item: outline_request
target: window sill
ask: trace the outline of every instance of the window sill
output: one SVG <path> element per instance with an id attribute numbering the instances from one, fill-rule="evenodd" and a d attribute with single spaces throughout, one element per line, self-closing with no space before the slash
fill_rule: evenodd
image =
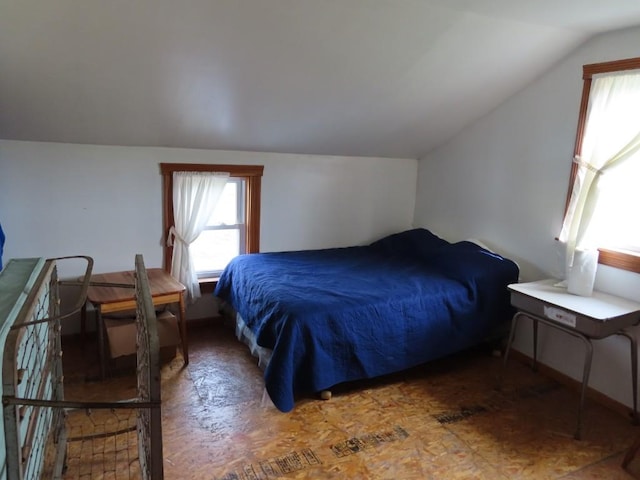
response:
<path id="1" fill-rule="evenodd" d="M 213 293 L 217 284 L 219 277 L 206 277 L 201 279 L 200 277 L 199 282 L 201 293 L 207 293 L 205 294 Z"/>
<path id="2" fill-rule="evenodd" d="M 640 254 L 635 252 L 612 250 L 603 248 L 599 248 L 599 263 L 613 267 L 638 273 L 640 273 Z"/>
<path id="3" fill-rule="evenodd" d="M 621 250 L 616 250 L 604 248 L 598 248 L 599 254 L 598 263 L 601 264 L 637 273 L 640 273 L 640 253 L 636 252 Z M 554 240 L 559 241 L 557 237 Z"/>

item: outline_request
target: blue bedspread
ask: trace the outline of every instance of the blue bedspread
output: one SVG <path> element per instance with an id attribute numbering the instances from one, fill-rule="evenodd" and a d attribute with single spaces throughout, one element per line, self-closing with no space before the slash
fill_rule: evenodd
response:
<path id="1" fill-rule="evenodd" d="M 264 374 L 266 389 L 277 408 L 286 412 L 293 408 L 296 394 L 322 391 L 339 383 L 378 376 L 402 370 L 455 352 L 483 341 L 498 327 L 508 321 L 512 314 L 507 285 L 518 280 L 518 268 L 514 263 L 469 242 L 451 244 L 420 228 L 387 237 L 368 246 L 316 250 L 240 255 L 224 270 L 214 294 L 226 301 L 239 313 L 256 336 L 259 345 L 274 350 Z"/>

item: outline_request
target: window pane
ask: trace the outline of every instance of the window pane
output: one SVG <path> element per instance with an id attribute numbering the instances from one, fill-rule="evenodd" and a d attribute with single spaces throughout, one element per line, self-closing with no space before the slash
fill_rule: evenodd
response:
<path id="1" fill-rule="evenodd" d="M 208 226 L 222 225 L 220 224 L 231 225 L 242 223 L 240 218 L 238 220 L 238 202 L 240 190 L 239 182 L 231 180 L 229 180 L 226 184 L 222 194 L 212 214 L 207 223 Z"/>
<path id="2" fill-rule="evenodd" d="M 205 230 L 191 246 L 191 251 L 196 271 L 201 272 L 213 273 L 222 271 L 232 258 L 240 254 L 239 246 L 240 244 L 240 234 L 239 229 L 227 229 L 223 230 Z"/>
<path id="3" fill-rule="evenodd" d="M 636 221 L 637 215 L 636 211 L 640 201 L 640 190 L 637 186 L 640 175 L 640 154 L 607 173 L 599 180 L 598 187 L 599 192 L 598 201 L 587 235 L 595 240 L 591 243 L 607 248 L 640 251 L 640 222 Z"/>

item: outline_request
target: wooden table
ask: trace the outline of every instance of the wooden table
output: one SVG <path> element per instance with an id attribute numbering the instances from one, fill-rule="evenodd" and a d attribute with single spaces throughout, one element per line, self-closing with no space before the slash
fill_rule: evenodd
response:
<path id="1" fill-rule="evenodd" d="M 638 422 L 637 401 L 637 346 L 635 336 L 626 328 L 640 324 L 640 303 L 597 291 L 590 297 L 579 296 L 568 293 L 566 289 L 554 286 L 560 281 L 553 278 L 534 282 L 514 284 L 508 286 L 511 293 L 511 304 L 518 310 L 514 316 L 503 362 L 503 371 L 506 367 L 509 351 L 512 345 L 518 322 L 524 316 L 533 321 L 533 369 L 537 367 L 537 352 L 538 322 L 581 339 L 584 344 L 585 354 L 580 399 L 578 407 L 578 417 L 575 438 L 579 440 L 582 435 L 582 420 L 585 396 L 590 374 L 593 350 L 591 340 L 603 339 L 612 335 L 623 335 L 630 341 L 630 353 L 632 384 L 633 410 L 632 415 L 634 423 Z"/>
<path id="2" fill-rule="evenodd" d="M 96 310 L 96 314 L 100 367 L 100 375 L 103 379 L 106 375 L 105 332 L 103 314 L 136 310 L 134 270 L 93 275 L 87 293 L 87 301 L 91 303 Z M 161 268 L 146 269 L 154 306 L 173 304 L 179 304 L 179 316 L 178 321 L 183 357 L 185 366 L 189 363 L 184 294 L 186 288 Z M 81 336 L 84 336 L 86 329 L 86 302 L 81 313 Z"/>

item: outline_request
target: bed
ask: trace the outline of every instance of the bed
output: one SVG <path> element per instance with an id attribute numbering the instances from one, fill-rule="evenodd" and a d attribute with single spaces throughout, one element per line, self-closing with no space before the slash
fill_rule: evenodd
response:
<path id="1" fill-rule="evenodd" d="M 506 333 L 512 313 L 507 285 L 517 281 L 519 272 L 516 263 L 470 241 L 451 243 L 420 227 L 385 237 L 369 245 L 340 248 L 241 255 L 232 260 L 223 272 L 214 293 L 237 314 L 240 329 L 254 338 L 258 349 L 268 354 L 264 372 L 265 387 L 275 406 L 284 413 L 293 410 L 296 396 L 330 389 L 334 385 L 398 372 L 465 349 Z"/>

